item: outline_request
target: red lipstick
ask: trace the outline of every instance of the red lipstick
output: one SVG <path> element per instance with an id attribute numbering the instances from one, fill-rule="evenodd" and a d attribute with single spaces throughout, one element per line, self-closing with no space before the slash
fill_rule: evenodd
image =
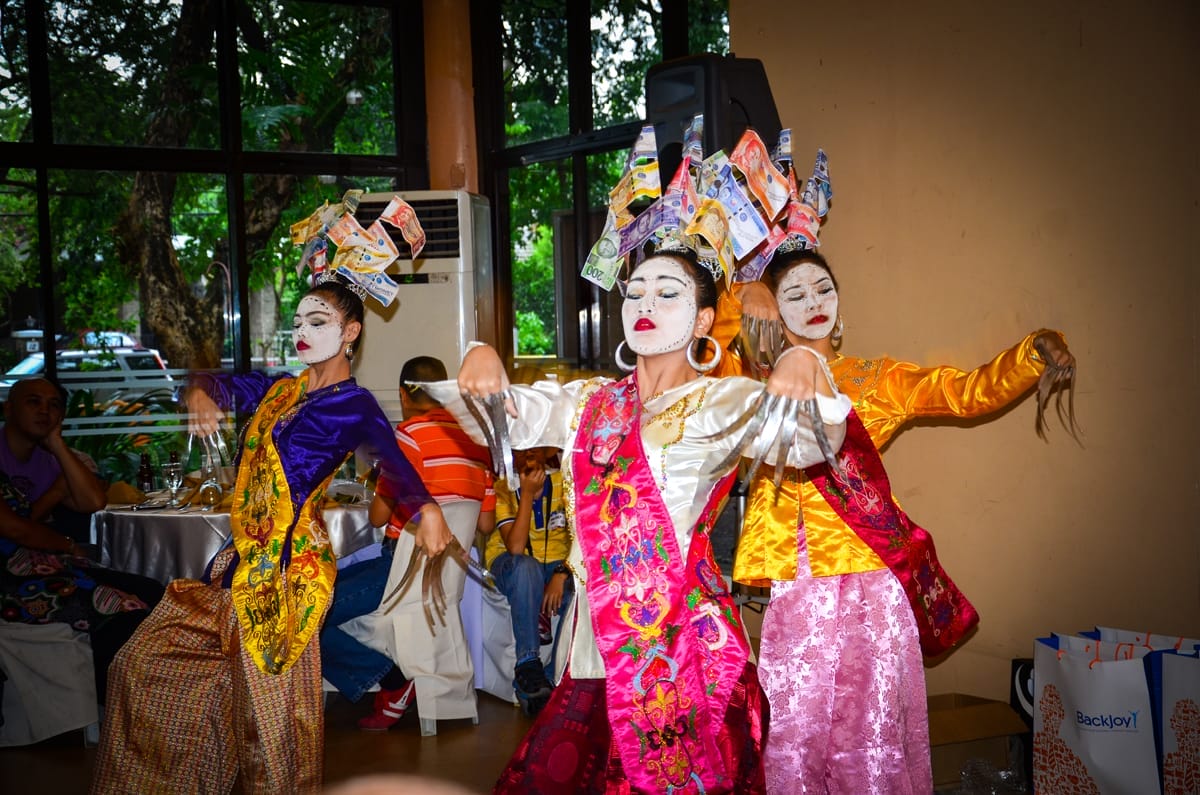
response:
<path id="1" fill-rule="evenodd" d="M 640 318 L 635 322 L 634 329 L 636 331 L 654 330 L 657 327 L 655 325 L 649 318 Z"/>

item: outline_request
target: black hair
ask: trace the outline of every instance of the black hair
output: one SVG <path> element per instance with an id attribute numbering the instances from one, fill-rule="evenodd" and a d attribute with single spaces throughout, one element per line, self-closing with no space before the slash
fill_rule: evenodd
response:
<path id="1" fill-rule="evenodd" d="M 774 294 L 777 290 L 780 282 L 785 274 L 793 268 L 806 263 L 814 264 L 826 271 L 834 285 L 835 291 L 839 289 L 836 277 L 824 256 L 814 250 L 797 249 L 775 256 L 767 267 L 763 279 Z"/>
<path id="2" fill-rule="evenodd" d="M 447 379 L 447 371 L 443 362 L 435 357 L 429 356 L 417 356 L 406 361 L 402 367 L 399 379 L 399 387 L 412 399 L 420 401 L 421 397 L 428 397 L 424 393 L 420 393 L 408 385 L 413 382 L 422 382 L 443 381 Z"/>

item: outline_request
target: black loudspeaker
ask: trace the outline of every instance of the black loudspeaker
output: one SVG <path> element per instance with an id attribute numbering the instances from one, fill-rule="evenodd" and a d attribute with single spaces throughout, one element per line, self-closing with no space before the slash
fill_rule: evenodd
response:
<path id="1" fill-rule="evenodd" d="M 1030 658 L 1014 658 L 1011 662 L 1010 695 L 1010 705 L 1017 712 L 1028 727 L 1030 734 L 1021 735 L 1019 739 L 1010 739 L 1010 760 L 1016 755 L 1011 744 L 1019 745 L 1024 782 L 1032 782 L 1032 732 L 1034 721 L 1034 660 Z M 1029 791 L 1033 791 L 1029 783 Z"/>
<path id="2" fill-rule="evenodd" d="M 1034 722 L 1034 693 L 1033 674 L 1034 662 L 1032 658 L 1014 658 L 1011 662 L 1010 703 L 1031 730 Z"/>
<path id="3" fill-rule="evenodd" d="M 648 69 L 646 79 L 646 102 L 647 122 L 654 124 L 660 171 L 663 187 L 674 175 L 682 156 L 683 136 L 695 115 L 704 115 L 703 146 L 705 157 L 723 148 L 728 154 L 747 127 L 754 127 L 769 149 L 775 145 L 782 127 L 763 65 L 760 60 L 710 54 L 700 54 L 660 63 Z"/>

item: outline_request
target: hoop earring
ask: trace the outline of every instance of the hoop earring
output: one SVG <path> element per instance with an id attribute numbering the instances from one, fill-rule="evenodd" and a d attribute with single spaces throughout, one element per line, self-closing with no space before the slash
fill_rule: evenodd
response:
<path id="1" fill-rule="evenodd" d="M 622 340 L 618 345 L 614 352 L 614 361 L 618 368 L 624 372 L 633 372 L 636 368 L 636 360 L 632 365 L 622 359 L 622 351 L 626 346 L 626 341 Z"/>
<path id="2" fill-rule="evenodd" d="M 353 347 L 351 343 L 347 343 L 344 352 L 344 356 L 349 362 L 353 362 L 354 358 L 354 351 Z"/>
<path id="3" fill-rule="evenodd" d="M 831 335 L 831 340 L 834 345 L 839 345 L 843 337 L 844 325 L 843 318 L 839 315 Z"/>
<path id="4" fill-rule="evenodd" d="M 722 351 L 718 342 L 712 336 L 704 335 L 696 340 L 697 344 L 702 340 L 707 340 L 711 342 L 713 346 L 714 352 L 713 358 L 705 363 L 700 363 L 694 358 L 693 349 L 694 345 L 688 345 L 686 352 L 687 359 L 690 366 L 697 371 L 701 373 L 706 373 L 714 369 L 719 363 L 722 357 Z"/>

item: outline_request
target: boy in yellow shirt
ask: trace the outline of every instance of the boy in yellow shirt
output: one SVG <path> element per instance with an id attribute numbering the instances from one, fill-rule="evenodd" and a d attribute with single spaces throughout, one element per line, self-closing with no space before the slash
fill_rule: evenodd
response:
<path id="1" fill-rule="evenodd" d="M 519 488 L 514 495 L 503 480 L 496 481 L 496 531 L 490 535 L 485 550 L 485 559 L 499 590 L 509 601 L 516 649 L 514 688 L 525 713 L 532 717 L 538 713 L 550 695 L 552 688 L 541 662 L 539 620 L 560 612 L 573 590 L 571 574 L 565 563 L 570 546 L 558 459 L 558 450 L 553 447 L 514 451 L 514 467 L 520 478 Z"/>

